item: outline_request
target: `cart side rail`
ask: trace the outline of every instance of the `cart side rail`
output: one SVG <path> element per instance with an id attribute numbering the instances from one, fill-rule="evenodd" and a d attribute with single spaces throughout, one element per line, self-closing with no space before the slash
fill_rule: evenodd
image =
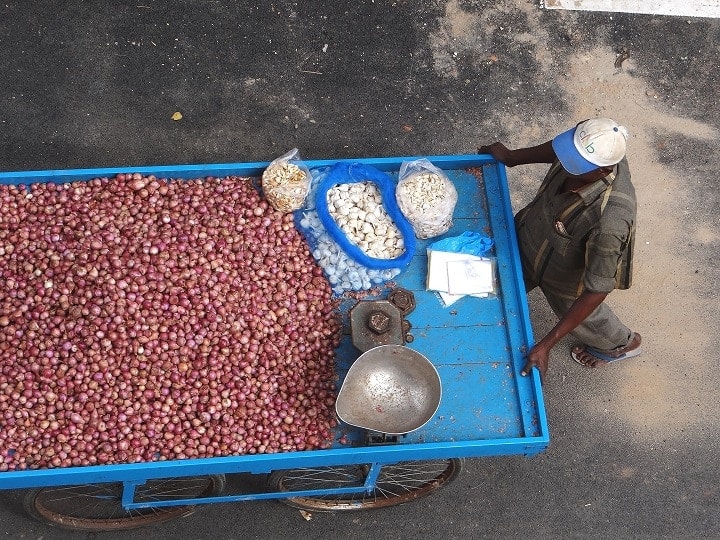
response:
<path id="1" fill-rule="evenodd" d="M 530 456 L 542 452 L 547 446 L 548 440 L 546 436 L 538 437 L 497 439 L 489 441 L 461 441 L 439 442 L 405 445 L 384 445 L 269 454 L 262 454 L 166 461 L 64 468 L 11 471 L 0 473 L 0 490 L 94 483 L 119 482 L 201 475 L 242 473 L 261 474 L 284 469 L 370 463 L 390 464 L 405 461 L 454 458 L 469 458 L 508 455 L 521 455 Z"/>

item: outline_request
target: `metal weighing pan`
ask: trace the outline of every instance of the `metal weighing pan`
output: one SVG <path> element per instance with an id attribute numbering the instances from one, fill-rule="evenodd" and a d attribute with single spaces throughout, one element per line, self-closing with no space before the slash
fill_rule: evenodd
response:
<path id="1" fill-rule="evenodd" d="M 366 351 L 352 364 L 344 380 L 336 401 L 336 412 L 339 419 L 352 426 L 390 435 L 401 435 L 419 429 L 431 419 L 438 409 L 442 394 L 440 377 L 433 364 L 423 355 L 403 345 L 384 345 Z"/>

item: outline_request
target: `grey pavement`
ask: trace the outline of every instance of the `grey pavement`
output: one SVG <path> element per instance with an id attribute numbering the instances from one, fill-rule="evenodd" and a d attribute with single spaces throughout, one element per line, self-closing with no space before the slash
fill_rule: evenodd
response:
<path id="1" fill-rule="evenodd" d="M 637 274 L 633 289 L 611 295 L 614 308 L 647 340 L 643 357 L 599 370 L 585 370 L 568 359 L 569 338 L 555 348 L 545 388 L 551 439 L 550 449 L 535 458 L 499 457 L 470 460 L 457 480 L 431 496 L 407 505 L 359 513 L 314 513 L 308 521 L 296 510 L 273 501 L 210 505 L 183 519 L 136 531 L 98 534 L 66 533 L 30 519 L 7 493 L 0 509 L 0 534 L 7 538 L 278 538 L 720 538 L 720 481 L 717 347 L 720 234 L 718 171 L 720 102 L 717 98 L 720 39 L 718 20 L 669 16 L 543 11 L 535 0 L 472 0 L 320 2 L 122 1 L 0 1 L 0 171 L 269 160 L 296 146 L 306 159 L 473 153 L 479 144 L 502 140 L 512 147 L 540 143 L 588 116 L 606 115 L 627 123 L 632 134 L 630 162 L 640 201 Z M 514 206 L 529 200 L 544 168 L 509 170 Z M 548 331 L 556 320 L 539 294 L 529 296 L 536 336 Z M 630 57 L 616 66 L 624 49 Z M 170 119 L 179 110 L 183 120 Z"/>

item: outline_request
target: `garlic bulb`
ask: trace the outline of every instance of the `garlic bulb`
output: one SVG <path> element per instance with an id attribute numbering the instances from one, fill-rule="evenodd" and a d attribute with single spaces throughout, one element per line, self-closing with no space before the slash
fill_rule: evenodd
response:
<path id="1" fill-rule="evenodd" d="M 385 210 L 382 204 L 382 196 L 377 186 L 371 182 L 356 183 L 336 185 L 327 192 L 328 211 L 348 239 L 356 245 L 370 257 L 381 259 L 395 259 L 404 253 L 404 243 L 400 231 Z"/>

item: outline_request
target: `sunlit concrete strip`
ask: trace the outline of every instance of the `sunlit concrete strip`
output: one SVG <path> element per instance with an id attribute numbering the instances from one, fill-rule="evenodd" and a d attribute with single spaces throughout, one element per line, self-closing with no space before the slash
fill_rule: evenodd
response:
<path id="1" fill-rule="evenodd" d="M 548 9 L 558 9 L 615 12 L 667 15 L 675 16 L 692 17 L 720 18 L 720 0 L 540 0 L 541 6 Z"/>

